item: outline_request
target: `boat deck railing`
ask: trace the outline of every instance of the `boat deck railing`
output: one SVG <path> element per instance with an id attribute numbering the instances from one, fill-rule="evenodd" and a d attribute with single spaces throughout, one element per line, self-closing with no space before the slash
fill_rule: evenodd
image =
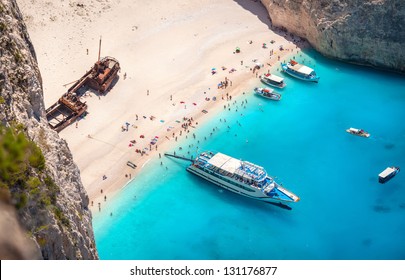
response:
<path id="1" fill-rule="evenodd" d="M 260 181 L 264 179 L 267 175 L 267 173 L 260 167 L 256 165 L 246 162 L 239 168 L 241 174 L 242 172 L 246 174 L 253 179 L 257 181 Z"/>

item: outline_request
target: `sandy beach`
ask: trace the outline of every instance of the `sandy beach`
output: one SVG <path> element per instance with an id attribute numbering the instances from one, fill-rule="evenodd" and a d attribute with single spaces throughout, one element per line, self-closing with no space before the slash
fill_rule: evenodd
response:
<path id="1" fill-rule="evenodd" d="M 35 48 L 43 81 L 45 105 L 49 108 L 68 88 L 69 84 L 81 77 L 97 60 L 99 39 L 102 38 L 101 56 L 112 56 L 121 63 L 120 79 L 107 94 L 99 97 L 90 92 L 82 99 L 88 103 L 88 116 L 60 132 L 60 136 L 67 141 L 80 170 L 83 183 L 93 204 L 91 209 L 97 211 L 97 205 L 112 196 L 137 174 L 149 160 L 167 151 L 178 141 L 187 134 L 182 127 L 184 118 L 191 119 L 193 127 L 186 128 L 191 131 L 205 120 L 221 110 L 228 102 L 226 95 L 234 97 L 252 91 L 252 87 L 258 82 L 256 75 L 252 70 L 256 63 L 263 64 L 258 74 L 268 73 L 275 64 L 274 72 L 285 56 L 297 53 L 302 45 L 296 46 L 291 36 L 271 30 L 266 9 L 257 1 L 202 0 L 198 1 L 141 1 L 119 0 L 64 1 L 56 3 L 43 0 L 18 0 L 19 5 Z M 228 88 L 218 89 L 217 84 L 228 79 Z M 127 161 L 135 163 L 138 167 L 134 170 L 126 165 Z M 158 142 L 150 146 L 150 140 L 157 136 Z M 144 150 L 146 154 L 137 153 L 135 149 Z M 236 47 L 240 47 L 241 53 L 235 53 Z M 278 50 L 282 44 L 284 51 Z"/>

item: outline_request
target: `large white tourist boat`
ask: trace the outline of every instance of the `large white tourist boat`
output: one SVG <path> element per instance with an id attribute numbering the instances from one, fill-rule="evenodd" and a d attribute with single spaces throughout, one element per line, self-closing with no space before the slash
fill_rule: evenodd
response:
<path id="1" fill-rule="evenodd" d="M 279 88 L 284 88 L 286 85 L 285 81 L 284 83 L 284 78 L 278 76 L 273 74 L 265 74 L 260 76 L 260 80 L 265 84 Z"/>
<path id="2" fill-rule="evenodd" d="M 263 201 L 280 206 L 284 208 L 291 208 L 282 203 L 298 202 L 300 198 L 296 195 L 280 186 L 273 178 L 269 176 L 264 168 L 246 161 L 236 159 L 222 153 L 202 152 L 197 157 L 187 169 L 190 172 L 202 178 L 223 188 L 238 194 L 254 199 Z"/>
<path id="3" fill-rule="evenodd" d="M 290 60 L 290 62 L 286 63 L 281 63 L 281 65 L 282 71 L 294 77 L 305 81 L 318 82 L 319 78 L 313 68 L 300 64 L 294 60 Z"/>

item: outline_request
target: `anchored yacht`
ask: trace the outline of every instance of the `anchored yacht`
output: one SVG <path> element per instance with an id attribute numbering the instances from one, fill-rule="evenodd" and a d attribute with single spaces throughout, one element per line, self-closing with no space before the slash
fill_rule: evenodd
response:
<path id="1" fill-rule="evenodd" d="M 267 202 L 274 204 L 282 204 L 278 206 L 288 208 L 283 203 L 298 202 L 300 198 L 296 195 L 280 186 L 273 178 L 268 175 L 264 168 L 249 162 L 236 159 L 222 153 L 202 152 L 197 157 L 187 169 L 190 172 L 206 180 L 230 191 L 250 198 Z"/>
<path id="2" fill-rule="evenodd" d="M 289 61 L 291 62 L 285 63 L 281 63 L 281 67 L 282 71 L 296 78 L 306 81 L 316 82 L 316 84 L 319 80 L 319 77 L 313 69 L 307 66 L 300 64 L 293 60 Z"/>

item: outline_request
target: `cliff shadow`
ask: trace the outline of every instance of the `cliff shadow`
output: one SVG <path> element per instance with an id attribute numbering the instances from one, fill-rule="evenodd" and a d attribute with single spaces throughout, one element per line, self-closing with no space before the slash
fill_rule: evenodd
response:
<path id="1" fill-rule="evenodd" d="M 252 14 L 256 15 L 258 19 L 269 27 L 269 29 L 273 30 L 271 19 L 264 5 L 258 0 L 233 0 L 244 9 L 251 12 Z"/>
<path id="2" fill-rule="evenodd" d="M 233 0 L 244 9 L 250 12 L 258 18 L 262 22 L 267 25 L 269 29 L 278 35 L 283 37 L 287 40 L 295 44 L 299 44 L 300 48 L 306 46 L 307 42 L 304 38 L 294 35 L 286 30 L 286 29 L 282 27 L 278 27 L 274 26 L 267 10 L 260 0 Z"/>

